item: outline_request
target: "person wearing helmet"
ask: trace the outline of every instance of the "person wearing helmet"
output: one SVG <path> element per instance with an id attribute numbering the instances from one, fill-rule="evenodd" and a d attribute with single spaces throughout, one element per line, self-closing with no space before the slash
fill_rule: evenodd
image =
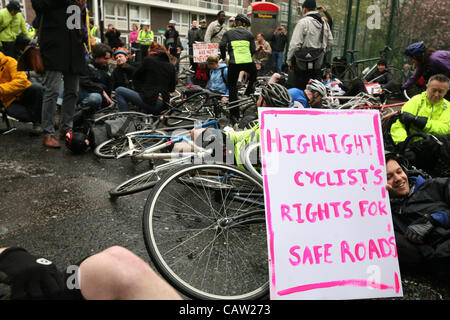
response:
<path id="1" fill-rule="evenodd" d="M 182 48 L 183 49 L 179 35 L 179 32 L 175 29 L 176 25 L 176 21 L 174 20 L 170 20 L 165 33 L 164 36 L 165 36 L 164 45 L 168 50 L 171 56 L 175 57 L 179 59 L 181 52 Z M 176 67 L 178 71 L 178 64 Z"/>
<path id="2" fill-rule="evenodd" d="M 423 76 L 426 82 L 433 75 L 438 74 L 442 74 L 450 78 L 450 51 L 444 50 L 436 50 L 432 48 L 426 48 L 424 41 L 419 41 L 421 42 L 414 43 L 408 46 L 404 53 L 404 55 L 410 58 L 411 62 L 415 65 L 416 71 L 402 86 L 402 90 L 406 89 L 412 86 Z M 450 98 L 450 94 L 445 97 L 448 101 Z"/>
<path id="3" fill-rule="evenodd" d="M 386 162 L 387 186 L 394 225 L 394 229 L 400 267 L 405 268 L 425 271 L 437 277 L 449 278 L 450 268 L 450 253 L 448 249 L 450 245 L 449 235 L 450 223 L 450 178 L 430 178 L 420 172 L 408 170 L 405 160 L 394 153 L 387 152 L 385 156 Z"/>
<path id="4" fill-rule="evenodd" d="M 301 90 L 297 88 L 291 88 L 288 90 L 292 97 L 293 101 L 291 107 L 304 108 L 316 108 L 320 107 L 322 98 L 327 95 L 327 90 L 325 86 L 321 81 L 314 79 L 310 79 L 309 83 L 306 86 L 306 90 Z"/>
<path id="5" fill-rule="evenodd" d="M 207 43 L 220 43 L 224 34 L 227 30 L 227 28 L 225 24 L 224 25 L 226 16 L 224 11 L 219 11 L 217 14 L 217 19 L 209 24 L 206 31 L 204 38 L 204 42 Z"/>
<path id="6" fill-rule="evenodd" d="M 150 44 L 154 39 L 154 34 L 152 30 L 150 30 L 150 23 L 146 20 L 142 25 L 142 29 L 139 31 L 138 36 L 136 42 L 140 43 L 141 57 L 140 61 L 144 61 L 143 60 L 148 54 L 148 52 Z"/>
<path id="7" fill-rule="evenodd" d="M 17 47 L 16 40 L 21 33 L 25 36 L 25 42 L 29 42 L 33 37 L 32 33 L 27 28 L 24 16 L 21 13 L 21 7 L 19 1 L 12 0 L 7 4 L 6 8 L 0 10 L 0 49 L 6 56 L 10 56 L 17 59 L 19 55 L 20 48 Z"/>
<path id="8" fill-rule="evenodd" d="M 247 96 L 254 92 L 254 85 L 256 81 L 257 70 L 252 58 L 256 51 L 254 36 L 246 28 L 251 25 L 249 20 L 244 14 L 238 14 L 235 18 L 236 27 L 226 32 L 223 36 L 219 46 L 222 60 L 225 60 L 227 52 L 228 50 L 229 57 L 228 78 L 229 100 L 230 102 L 238 100 L 237 82 L 240 72 L 245 70 L 249 75 L 249 82 L 244 94 Z M 231 114 L 232 122 L 237 123 L 240 116 L 238 108 L 233 108 Z"/>
<path id="9" fill-rule="evenodd" d="M 126 49 L 119 47 L 113 54 L 114 58 L 116 62 L 116 66 L 112 74 L 113 89 L 115 90 L 119 87 L 124 87 L 132 89 L 132 79 L 137 69 L 136 66 L 128 61 L 128 53 Z"/>
<path id="10" fill-rule="evenodd" d="M 234 17 L 230 17 L 228 21 L 229 23 L 227 30 L 229 30 L 235 27 L 235 19 Z"/>
<path id="11" fill-rule="evenodd" d="M 68 133 L 67 131 L 65 138 L 66 147 L 74 153 L 77 154 L 85 153 L 89 149 L 90 145 L 90 143 L 86 134 L 81 132 L 74 132 L 70 131 Z"/>

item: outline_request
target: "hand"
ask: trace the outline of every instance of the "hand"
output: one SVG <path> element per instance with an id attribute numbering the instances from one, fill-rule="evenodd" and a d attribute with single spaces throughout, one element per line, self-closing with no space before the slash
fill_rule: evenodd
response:
<path id="1" fill-rule="evenodd" d="M 399 118 L 400 122 L 401 122 L 405 125 L 413 124 L 414 125 L 420 129 L 424 129 L 427 123 L 428 119 L 427 117 L 414 116 L 414 115 L 408 112 L 404 112 L 400 114 Z"/>
<path id="2" fill-rule="evenodd" d="M 56 298 L 65 289 L 62 275 L 51 261 L 31 255 L 25 250 L 21 248 L 8 248 L 0 254 L 0 271 L 6 274 L 8 277 L 7 279 L 11 286 L 11 297 L 13 300 L 18 299 L 31 299 Z"/>
<path id="3" fill-rule="evenodd" d="M 423 244 L 423 241 L 426 236 L 432 231 L 434 227 L 432 223 L 428 220 L 425 218 L 418 220 L 422 222 L 417 223 L 414 223 L 408 226 L 405 235 L 406 238 L 412 242 L 418 244 Z"/>
<path id="4" fill-rule="evenodd" d="M 293 66 L 289 66 L 288 70 L 290 71 L 288 72 L 294 72 L 294 67 Z"/>
<path id="5" fill-rule="evenodd" d="M 106 101 L 107 101 L 108 105 L 111 105 L 115 103 L 112 101 L 112 100 L 104 90 L 102 93 L 102 94 Z"/>

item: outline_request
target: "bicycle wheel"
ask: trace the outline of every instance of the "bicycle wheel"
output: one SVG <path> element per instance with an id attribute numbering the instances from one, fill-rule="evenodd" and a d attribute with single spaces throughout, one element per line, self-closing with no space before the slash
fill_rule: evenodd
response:
<path id="1" fill-rule="evenodd" d="M 223 165 L 201 164 L 180 167 L 170 172 L 153 188 L 144 208 L 143 223 L 144 238 L 148 252 L 156 267 L 168 282 L 184 294 L 194 299 L 258 299 L 268 294 L 268 265 L 263 188 L 262 183 L 244 171 L 237 168 Z"/>
<path id="2" fill-rule="evenodd" d="M 154 169 L 149 171 L 145 172 L 126 181 L 122 183 L 113 189 L 109 191 L 110 196 L 114 198 L 116 197 L 128 195 L 140 192 L 148 189 L 152 187 L 161 180 L 162 176 L 166 173 L 166 169 Z"/>
<path id="3" fill-rule="evenodd" d="M 165 142 L 165 139 L 152 137 L 145 137 L 145 135 L 167 135 L 164 131 L 156 130 L 145 130 L 143 131 L 139 131 L 127 134 L 121 137 L 108 140 L 102 143 L 94 149 L 94 154 L 101 158 L 109 159 L 114 158 L 118 155 L 130 150 L 130 145 L 129 138 L 131 138 L 131 142 L 133 143 L 134 147 L 133 149 L 137 151 L 142 151 L 147 148 L 154 146 L 159 145 Z"/>

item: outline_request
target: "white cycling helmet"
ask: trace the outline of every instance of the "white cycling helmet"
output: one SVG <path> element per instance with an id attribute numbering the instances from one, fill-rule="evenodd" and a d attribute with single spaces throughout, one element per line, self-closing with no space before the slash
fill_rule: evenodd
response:
<path id="1" fill-rule="evenodd" d="M 177 22 L 175 20 L 171 20 L 170 19 L 169 24 L 174 24 L 175 26 Z"/>
<path id="2" fill-rule="evenodd" d="M 323 97 L 325 97 L 327 95 L 327 91 L 325 86 L 323 85 L 321 81 L 315 79 L 311 79 L 307 85 L 306 88 L 308 90 L 317 92 Z"/>

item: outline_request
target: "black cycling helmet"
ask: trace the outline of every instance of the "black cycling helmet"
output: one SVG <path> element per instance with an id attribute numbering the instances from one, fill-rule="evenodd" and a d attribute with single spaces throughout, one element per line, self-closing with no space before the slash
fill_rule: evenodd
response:
<path id="1" fill-rule="evenodd" d="M 270 83 L 261 89 L 261 95 L 266 103 L 268 107 L 289 107 L 292 102 L 292 98 L 288 90 L 283 86 L 279 84 L 275 83 Z"/>
<path id="2" fill-rule="evenodd" d="M 15 0 L 11 0 L 11 2 L 10 0 L 7 6 L 6 6 L 9 12 L 10 11 L 21 12 L 21 7 L 19 2 Z"/>
<path id="3" fill-rule="evenodd" d="M 245 23 L 246 26 L 251 26 L 251 23 L 249 19 L 243 14 L 238 14 L 235 18 L 235 22 L 238 21 L 243 22 L 241 23 Z"/>
<path id="4" fill-rule="evenodd" d="M 66 146 L 74 153 L 83 153 L 87 151 L 89 149 L 90 143 L 85 133 L 68 131 L 65 136 Z"/>
<path id="5" fill-rule="evenodd" d="M 421 42 L 414 43 L 408 46 L 406 50 L 404 51 L 404 55 L 412 57 L 420 53 L 424 53 L 426 49 L 425 45 L 423 41 L 419 41 Z"/>

